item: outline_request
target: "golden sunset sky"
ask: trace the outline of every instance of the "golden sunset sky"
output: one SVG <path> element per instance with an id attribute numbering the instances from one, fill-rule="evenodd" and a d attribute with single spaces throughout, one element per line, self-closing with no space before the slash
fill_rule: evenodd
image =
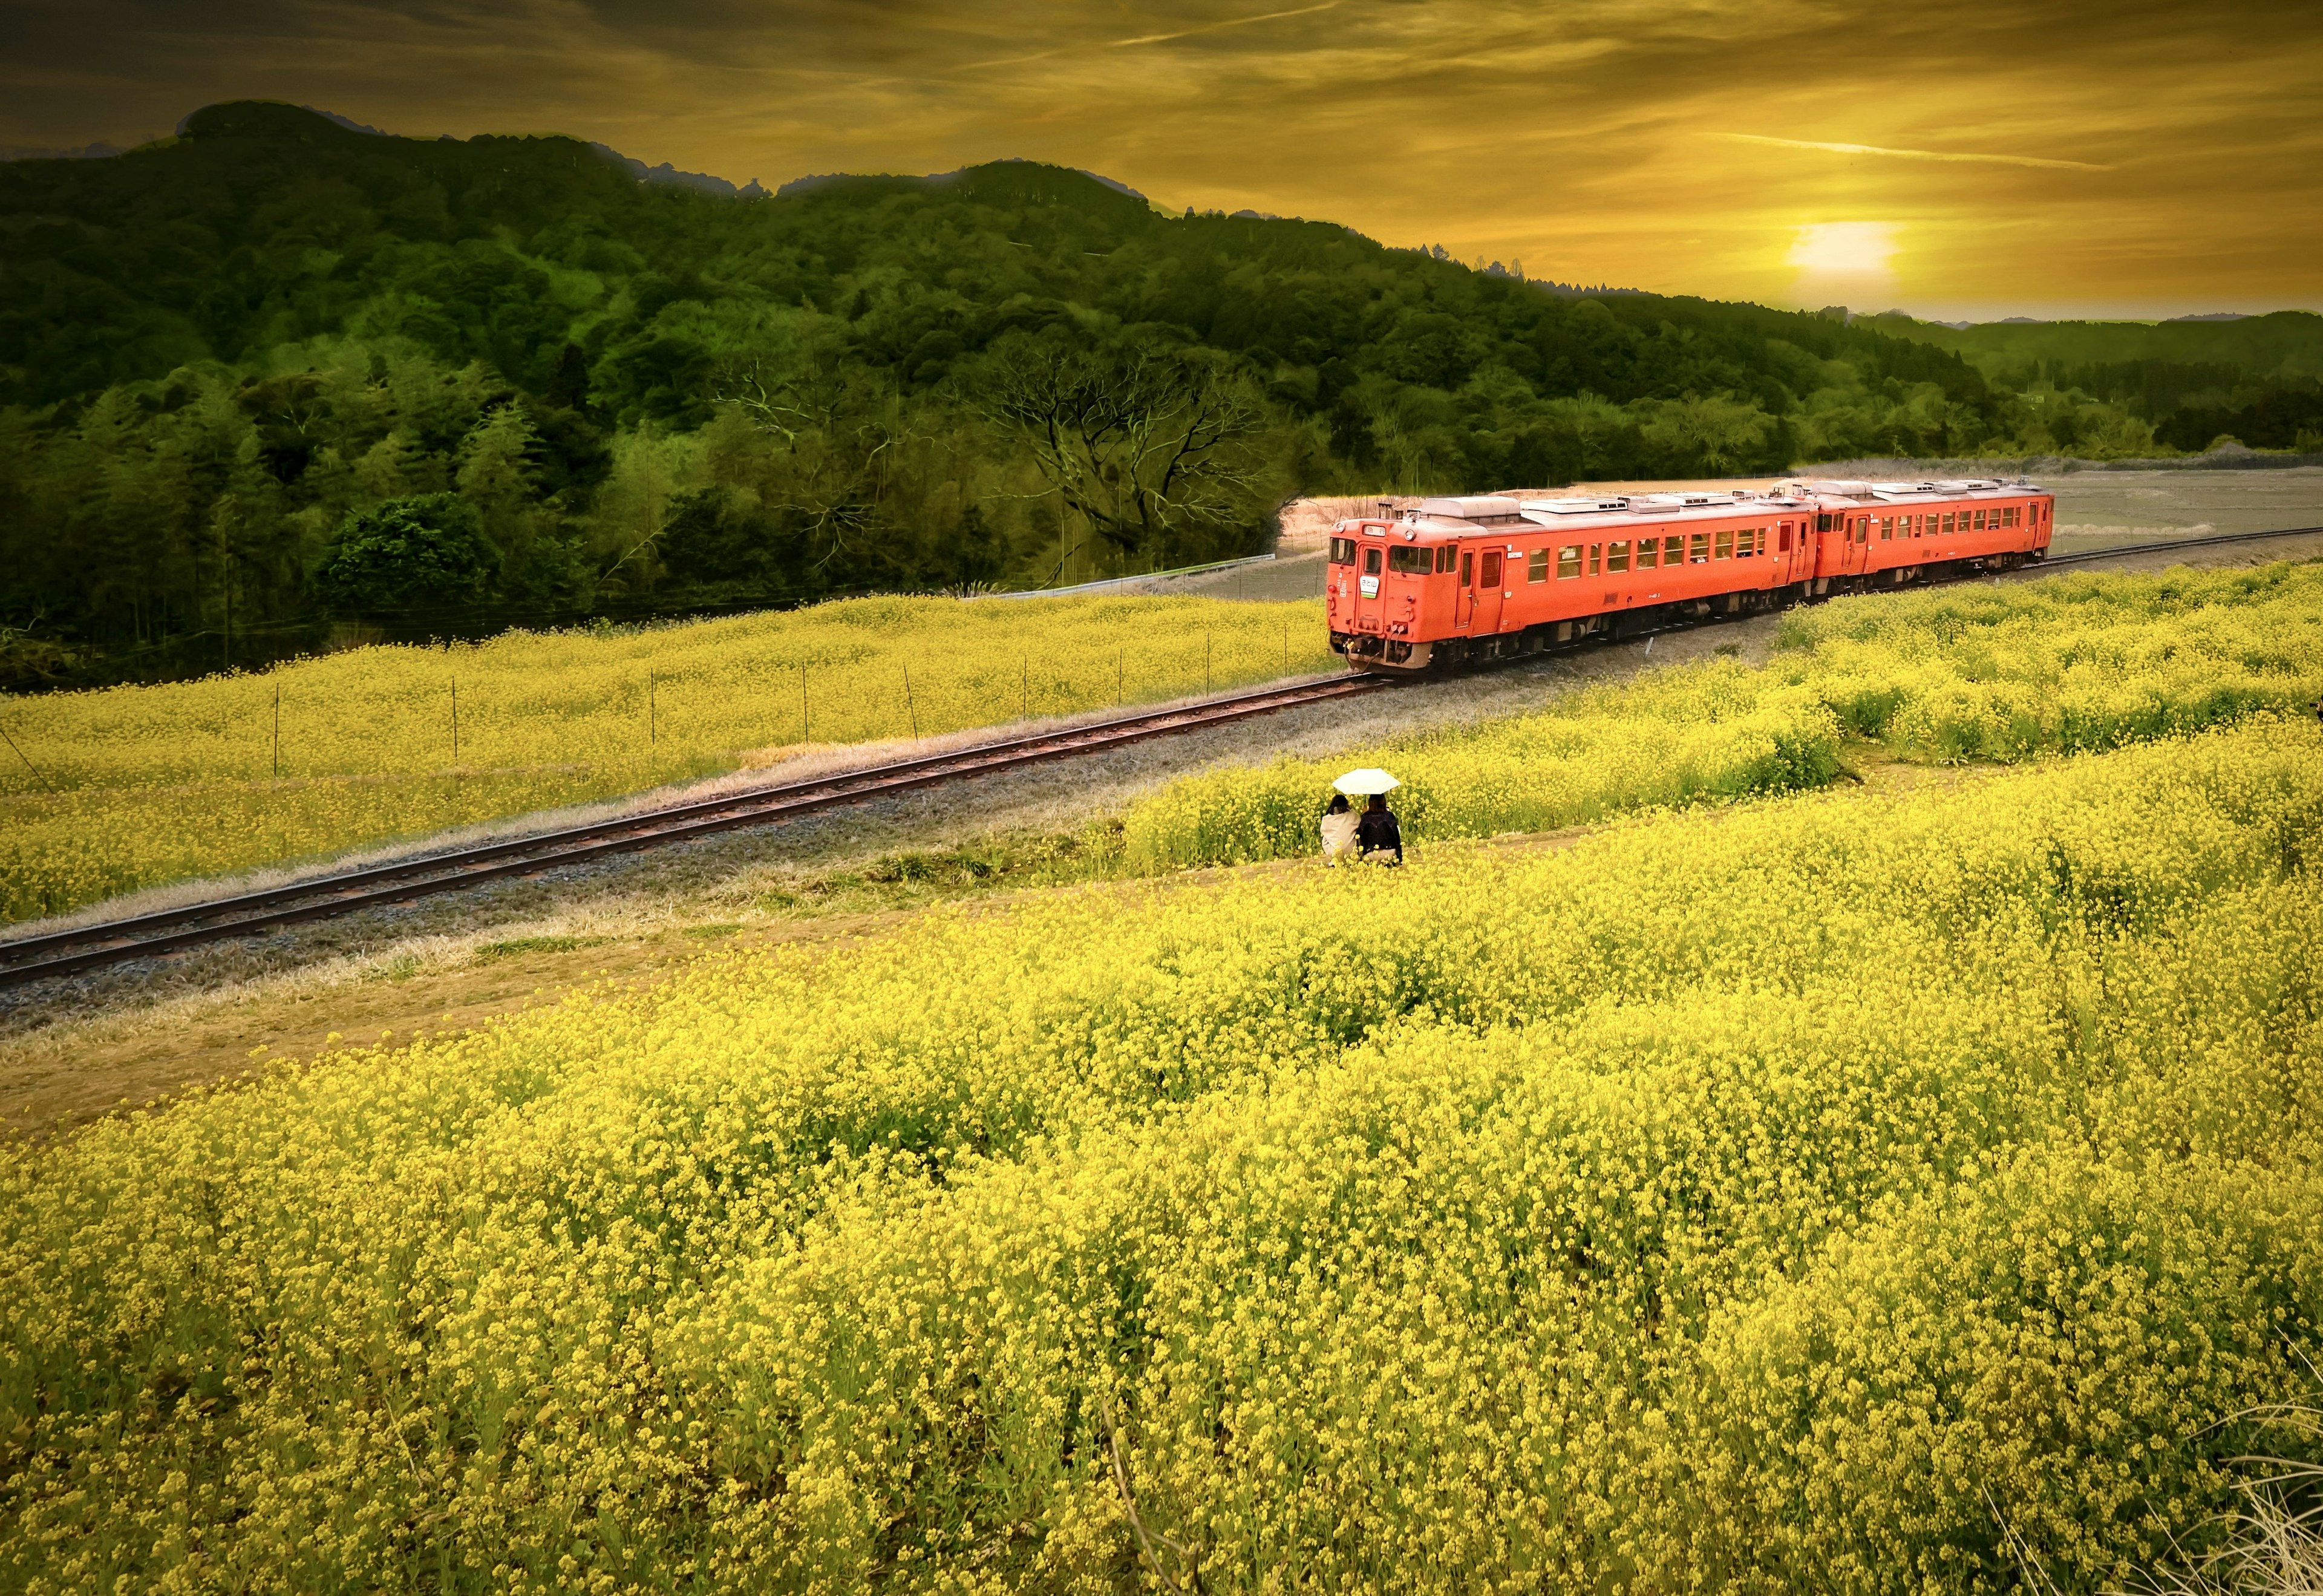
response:
<path id="1" fill-rule="evenodd" d="M 1464 260 L 1520 261 L 1529 276 L 1785 304 L 1905 309 L 1932 317 L 2166 315 L 2323 306 L 2323 6 L 2309 4 L 2190 5 L 2181 0 L 2033 0 L 2015 5 L 1603 0 L 1550 5 L 1471 0 L 1334 0 L 1284 8 L 1202 0 L 1049 5 L 998 0 L 378 0 L 371 5 L 293 0 L 0 0 L 0 147 L 136 142 L 207 102 L 252 96 L 314 105 L 396 133 L 564 132 L 740 182 L 833 171 L 931 172 L 1009 155 L 1085 168 L 1130 184 L 1165 206 L 1254 210 L 1341 221 L 1391 244 L 1442 243 Z"/>

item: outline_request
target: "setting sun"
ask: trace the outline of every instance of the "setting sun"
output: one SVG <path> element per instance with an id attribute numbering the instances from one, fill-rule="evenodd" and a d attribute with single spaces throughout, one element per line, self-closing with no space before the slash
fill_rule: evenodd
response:
<path id="1" fill-rule="evenodd" d="M 1883 223 L 1839 223 L 1800 227 L 1788 257 L 1790 264 L 1811 275 L 1860 276 L 1885 274 L 1896 250 L 1895 225 Z"/>

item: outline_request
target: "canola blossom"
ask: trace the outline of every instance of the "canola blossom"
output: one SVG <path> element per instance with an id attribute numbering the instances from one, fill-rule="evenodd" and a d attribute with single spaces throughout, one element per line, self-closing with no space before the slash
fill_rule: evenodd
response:
<path id="1" fill-rule="evenodd" d="M 891 597 L 608 635 L 514 633 L 475 645 L 364 647 L 246 675 L 24 698 L 0 703 L 0 720 L 19 750 L 0 766 L 0 920 L 28 920 L 160 883 L 329 856 L 356 847 L 734 769 L 788 747 L 920 736 L 1191 694 L 1332 667 L 1316 602 L 1249 604 L 1199 599 L 1112 596 L 1001 601 Z"/>
<path id="2" fill-rule="evenodd" d="M 942 910 L 849 943 L 715 953 L 649 989 L 594 988 L 479 1031 L 338 1058 L 8 1152 L 0 1169 L 0 1389 L 8 1486 L 0 1566 L 19 1590 L 1062 1591 L 1889 1590 L 2043 1588 L 2093 1592 L 2211 1533 L 2249 1408 L 2310 1390 L 2323 1313 L 2323 1034 L 2317 1031 L 2323 742 L 2311 723 L 2262 714 L 2213 731 L 1893 794 L 1844 789 L 1622 821 L 1559 850 L 1437 847 L 1402 871 L 1312 870 L 1112 884 Z"/>
<path id="3" fill-rule="evenodd" d="M 2028 583 L 1842 599 L 1785 616 L 1773 664 L 1758 671 L 1721 662 L 1574 694 L 1529 715 L 1418 735 L 1323 760 L 1290 759 L 1181 777 L 1125 816 L 1128 856 L 1152 867 L 1224 864 L 1311 854 L 1332 775 L 1349 766 L 1386 765 L 1406 783 L 1393 802 L 1408 840 L 1421 841 L 1587 823 L 1625 811 L 1819 786 L 1839 771 L 1842 737 L 1872 738 L 1908 759 L 2003 761 L 2104 748 L 2205 729 L 2263 709 L 2305 709 L 2323 694 L 2323 566 L 2278 564 L 2248 573 L 2062 575 Z"/>

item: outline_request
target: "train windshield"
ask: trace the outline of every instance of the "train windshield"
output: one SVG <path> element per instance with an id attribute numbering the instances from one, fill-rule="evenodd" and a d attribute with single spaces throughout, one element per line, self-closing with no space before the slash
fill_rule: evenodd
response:
<path id="1" fill-rule="evenodd" d="M 1426 574 L 1433 573 L 1434 551 L 1432 547 L 1404 546 L 1390 549 L 1389 569 L 1391 573 L 1406 574 Z"/>
<path id="2" fill-rule="evenodd" d="M 1354 538 L 1333 537 L 1329 543 L 1329 563 L 1335 564 L 1353 564 L 1354 558 L 1355 544 Z"/>

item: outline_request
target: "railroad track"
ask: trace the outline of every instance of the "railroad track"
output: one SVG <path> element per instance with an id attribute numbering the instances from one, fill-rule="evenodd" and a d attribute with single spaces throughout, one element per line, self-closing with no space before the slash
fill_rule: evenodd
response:
<path id="1" fill-rule="evenodd" d="M 2024 570 L 2032 572 L 2135 554 L 2172 551 L 2213 546 L 2221 546 L 2301 536 L 2323 535 L 2323 526 L 2236 534 L 2215 535 L 2196 538 L 2171 539 L 2082 551 L 2050 557 Z"/>
<path id="2" fill-rule="evenodd" d="M 1069 757 L 1303 705 L 1379 691 L 1401 679 L 1350 674 L 1291 683 L 1051 732 L 993 742 L 806 781 L 747 790 L 569 829 L 439 853 L 139 916 L 0 942 L 0 987 L 13 986 L 369 908 L 402 903 L 498 879 L 518 877 L 737 829 L 765 825 L 938 784 Z M 2321 527 L 2169 540 L 2084 551 L 2052 557 L 2015 575 L 2133 555 L 2323 534 Z M 1680 630 L 1700 622 L 1655 629 Z"/>
<path id="3" fill-rule="evenodd" d="M 1347 675 L 1290 683 L 1040 734 L 1001 740 L 804 781 L 750 789 L 554 831 L 465 848 L 133 917 L 0 942 L 0 986 L 16 986 L 365 909 L 393 904 L 743 828 L 766 825 L 942 783 L 1120 748 L 1133 743 L 1301 706 L 1376 692 L 1396 684 L 1391 677 Z"/>

